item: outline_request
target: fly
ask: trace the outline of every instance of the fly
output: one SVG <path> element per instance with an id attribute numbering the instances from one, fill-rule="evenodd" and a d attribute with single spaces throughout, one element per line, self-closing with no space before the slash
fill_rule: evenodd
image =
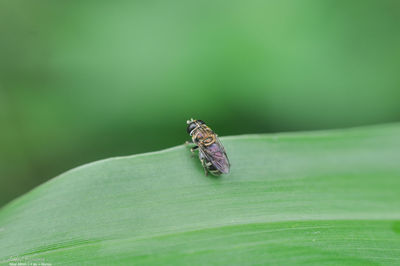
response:
<path id="1" fill-rule="evenodd" d="M 210 172 L 213 175 L 217 176 L 229 173 L 230 168 L 230 164 L 224 148 L 217 136 L 202 120 L 194 120 L 192 119 L 187 121 L 187 132 L 192 138 L 193 143 L 197 145 L 190 149 L 193 154 L 196 149 L 200 150 L 198 154 L 206 175 Z"/>

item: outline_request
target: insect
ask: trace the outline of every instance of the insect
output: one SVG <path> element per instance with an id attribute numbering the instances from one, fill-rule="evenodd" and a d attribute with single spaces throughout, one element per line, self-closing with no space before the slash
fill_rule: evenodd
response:
<path id="1" fill-rule="evenodd" d="M 187 121 L 187 132 L 192 138 L 193 143 L 196 145 L 191 150 L 192 154 L 197 148 L 199 151 L 198 155 L 207 176 L 209 171 L 212 175 L 218 176 L 229 173 L 230 167 L 230 163 L 223 146 L 219 140 L 217 135 L 201 120 L 194 120 L 192 119 Z"/>

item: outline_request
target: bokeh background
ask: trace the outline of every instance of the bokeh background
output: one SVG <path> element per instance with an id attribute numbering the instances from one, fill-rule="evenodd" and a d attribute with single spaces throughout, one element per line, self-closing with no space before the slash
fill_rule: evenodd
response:
<path id="1" fill-rule="evenodd" d="M 69 169 L 94 160 L 157 150 L 181 144 L 187 139 L 185 121 L 192 116 L 207 122 L 221 135 L 339 128 L 396 121 L 400 120 L 400 1 L 394 0 L 339 1 L 335 0 L 273 1 L 38 1 L 1 0 L 0 8 L 0 206 L 37 185 Z"/>

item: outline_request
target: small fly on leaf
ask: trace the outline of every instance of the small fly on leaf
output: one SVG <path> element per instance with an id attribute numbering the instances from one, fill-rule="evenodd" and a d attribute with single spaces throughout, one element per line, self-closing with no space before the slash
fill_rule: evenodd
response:
<path id="1" fill-rule="evenodd" d="M 194 120 L 192 119 L 187 121 L 187 132 L 192 138 L 193 143 L 197 145 L 190 149 L 193 154 L 196 149 L 200 150 L 199 151 L 199 158 L 201 162 L 207 176 L 209 171 L 213 175 L 217 176 L 229 173 L 230 168 L 230 164 L 224 148 L 217 136 L 202 120 Z"/>

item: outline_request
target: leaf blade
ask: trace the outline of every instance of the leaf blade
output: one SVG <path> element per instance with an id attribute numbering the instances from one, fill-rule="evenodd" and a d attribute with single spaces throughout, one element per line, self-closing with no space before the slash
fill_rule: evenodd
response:
<path id="1" fill-rule="evenodd" d="M 219 178 L 205 177 L 197 159 L 191 159 L 189 150 L 182 146 L 155 153 L 110 159 L 90 164 L 67 172 L 23 196 L 0 210 L 0 261 L 4 262 L 11 256 L 21 256 L 29 259 L 44 258 L 51 262 L 71 264 L 88 261 L 101 264 L 134 262 L 159 263 L 166 261 L 183 264 L 190 262 L 203 263 L 212 260 L 217 264 L 234 263 L 235 254 L 242 254 L 248 261 L 290 263 L 294 259 L 301 263 L 326 263 L 334 259 L 343 262 L 393 263 L 392 255 L 400 255 L 392 246 L 400 246 L 400 237 L 395 229 L 400 216 L 400 169 L 398 161 L 400 155 L 399 124 L 381 126 L 317 132 L 268 135 L 252 135 L 222 138 L 232 165 L 232 174 Z M 365 224 L 362 231 L 354 231 L 355 240 L 339 244 L 327 238 L 322 246 L 319 242 L 309 244 L 309 232 L 305 228 L 300 235 L 289 235 L 283 228 L 302 223 L 304 228 L 329 224 L 339 236 L 344 236 L 356 228 L 356 220 Z M 264 237 L 273 241 L 264 243 L 258 238 L 246 237 L 229 242 L 229 236 L 238 231 L 261 233 L 258 229 L 260 224 L 264 225 L 263 230 L 272 231 Z M 391 239 L 379 245 L 372 241 L 361 241 L 363 235 L 367 235 L 369 227 L 376 229 L 370 239 L 378 239 L 379 233 Z M 369 255 L 373 247 L 388 250 L 383 258 Z M 225 240 L 214 242 L 210 240 L 210 231 Z M 319 228 L 325 235 L 332 236 L 330 229 Z M 197 249 L 184 247 L 184 243 L 196 244 Z M 293 237 L 300 238 L 298 242 L 288 244 Z M 350 247 L 356 247 L 363 251 L 351 251 Z M 274 228 L 282 233 L 272 234 Z M 172 248 L 165 248 L 169 242 Z M 181 245 L 171 245 L 172 241 Z"/>

